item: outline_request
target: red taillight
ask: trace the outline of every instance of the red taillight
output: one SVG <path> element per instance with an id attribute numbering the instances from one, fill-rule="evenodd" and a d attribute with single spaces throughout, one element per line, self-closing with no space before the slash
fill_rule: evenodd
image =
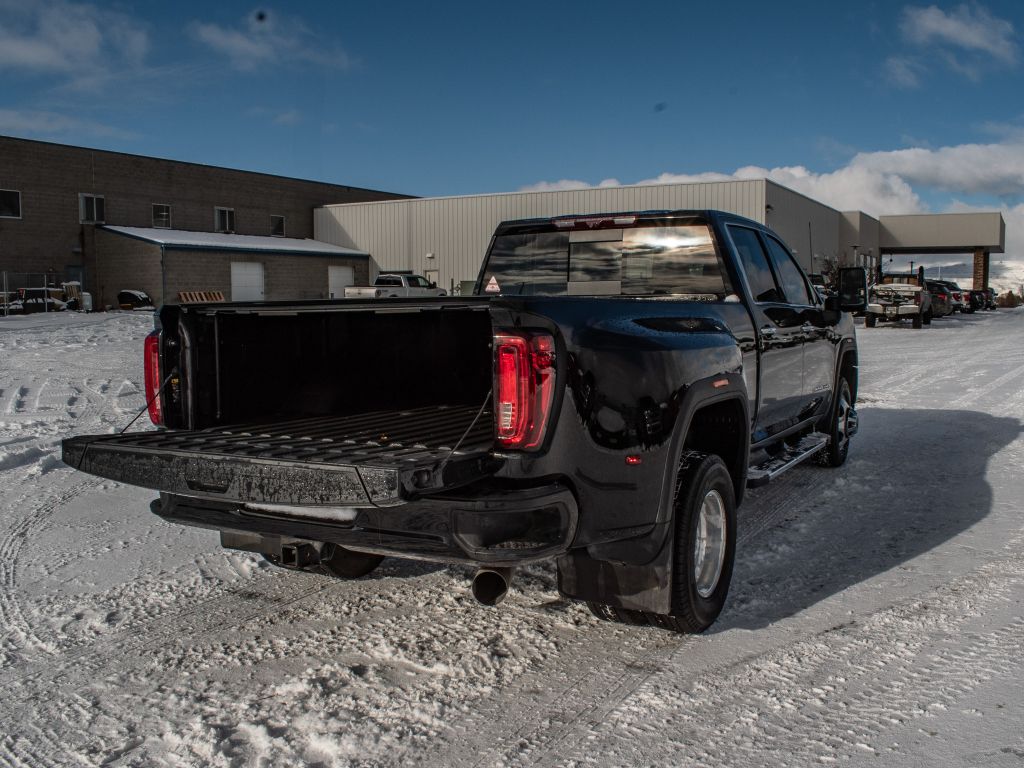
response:
<path id="1" fill-rule="evenodd" d="M 922 296 L 921 292 L 916 292 L 914 295 L 914 303 L 918 305 L 922 304 Z"/>
<path id="2" fill-rule="evenodd" d="M 149 416 L 153 424 L 159 426 L 163 425 L 162 407 L 159 392 L 162 381 L 160 374 L 160 336 L 158 331 L 154 331 L 145 338 L 144 353 L 144 366 L 145 394 L 147 399 Z"/>
<path id="3" fill-rule="evenodd" d="M 494 396 L 495 418 L 498 443 L 504 447 L 531 450 L 538 448 L 543 441 L 554 395 L 555 369 L 554 343 L 551 336 L 543 334 L 496 334 L 494 338 Z"/>

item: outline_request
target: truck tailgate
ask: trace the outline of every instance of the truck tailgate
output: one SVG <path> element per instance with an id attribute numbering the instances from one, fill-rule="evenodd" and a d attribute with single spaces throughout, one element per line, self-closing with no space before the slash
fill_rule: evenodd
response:
<path id="1" fill-rule="evenodd" d="M 63 441 L 63 461 L 71 466 L 110 479 L 165 492 L 243 502 L 300 505 L 387 506 L 399 504 L 418 495 L 460 487 L 495 472 L 498 462 L 492 455 L 493 417 L 475 407 L 457 406 L 362 414 L 354 416 L 311 417 L 286 421 L 221 426 L 199 431 L 159 431 L 74 437 Z"/>

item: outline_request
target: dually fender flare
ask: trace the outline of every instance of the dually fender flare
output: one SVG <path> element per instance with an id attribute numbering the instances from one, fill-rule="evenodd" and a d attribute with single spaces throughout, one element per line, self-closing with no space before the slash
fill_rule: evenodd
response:
<path id="1" fill-rule="evenodd" d="M 694 382 L 687 391 L 681 404 L 673 435 L 666 468 L 658 514 L 656 522 L 666 522 L 671 519 L 676 471 L 680 464 L 686 442 L 696 413 L 706 407 L 736 400 L 742 413 L 742 429 L 737 442 L 736 454 L 731 460 L 727 457 L 722 457 L 730 467 L 736 466 L 740 469 L 733 481 L 737 489 L 745 485 L 747 464 L 746 459 L 750 443 L 749 399 L 744 378 L 741 372 L 711 376 Z M 737 499 L 743 494 L 737 492 Z"/>
<path id="2" fill-rule="evenodd" d="M 568 553 L 558 560 L 559 588 L 563 595 L 579 600 L 589 600 L 622 608 L 666 614 L 671 608 L 674 550 L 674 497 L 677 471 L 682 461 L 683 453 L 694 416 L 701 408 L 734 400 L 738 402 L 743 418 L 737 458 L 741 476 L 733 481 L 745 484 L 746 460 L 750 437 L 747 390 L 742 374 L 718 374 L 695 382 L 688 387 L 682 401 L 667 455 L 663 486 L 656 520 L 648 533 L 636 539 L 593 545 L 585 549 Z"/>

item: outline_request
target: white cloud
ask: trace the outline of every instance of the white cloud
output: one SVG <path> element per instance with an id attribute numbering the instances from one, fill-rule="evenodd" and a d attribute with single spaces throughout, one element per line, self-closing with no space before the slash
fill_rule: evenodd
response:
<path id="1" fill-rule="evenodd" d="M 887 58 L 882 68 L 891 84 L 899 88 L 914 88 L 920 86 L 922 78 L 936 62 L 944 62 L 949 69 L 974 81 L 980 80 L 984 71 L 994 65 L 1000 67 L 1015 67 L 1018 61 L 1019 49 L 1013 24 L 1009 21 L 992 15 L 984 6 L 963 4 L 948 13 L 934 5 L 925 7 L 907 6 L 903 9 L 900 24 L 901 40 L 911 51 Z"/>
<path id="2" fill-rule="evenodd" d="M 917 88 L 920 84 L 921 65 L 911 58 L 894 56 L 887 59 L 885 63 L 885 68 L 891 83 L 901 88 Z"/>
<path id="3" fill-rule="evenodd" d="M 27 136 L 43 138 L 72 138 L 79 139 L 84 136 L 101 138 L 134 139 L 135 135 L 107 125 L 96 122 L 47 111 L 20 110 L 0 109 L 0 134 Z"/>
<path id="4" fill-rule="evenodd" d="M 993 16 L 984 6 L 963 4 L 948 14 L 936 6 L 904 8 L 901 29 L 904 39 L 913 44 L 924 47 L 946 46 L 970 52 L 986 54 L 1006 65 L 1015 65 L 1018 51 L 1012 22 Z"/>
<path id="5" fill-rule="evenodd" d="M 301 122 L 302 118 L 300 112 L 294 109 L 291 109 L 278 114 L 274 117 L 272 122 L 276 125 L 295 125 Z"/>
<path id="6" fill-rule="evenodd" d="M 240 71 L 254 71 L 266 65 L 288 63 L 310 64 L 334 69 L 347 70 L 353 66 L 351 58 L 339 47 L 321 43 L 316 34 L 297 18 L 283 17 L 261 11 L 250 14 L 241 27 L 228 27 L 213 23 L 194 22 L 189 28 L 192 35 L 212 50 L 228 59 L 232 67 Z"/>
<path id="7" fill-rule="evenodd" d="M 608 187 L 621 186 L 621 184 L 617 179 L 609 178 L 601 181 L 595 185 L 580 180 L 564 179 L 552 182 L 544 181 L 521 188 L 520 191 L 534 191 L 538 192 L 559 191 L 586 189 L 594 187 Z"/>
<path id="8" fill-rule="evenodd" d="M 870 170 L 895 174 L 910 183 L 959 194 L 983 194 L 1001 197 L 1024 195 L 1024 142 L 1012 141 L 1004 143 L 982 144 L 967 144 L 940 148 L 935 150 L 918 148 L 858 154 L 851 163 Z"/>
<path id="9" fill-rule="evenodd" d="M 0 0 L 0 67 L 34 73 L 65 76 L 73 87 L 85 89 L 97 87 L 116 71 L 137 68 L 142 65 L 149 51 L 149 39 L 147 27 L 128 16 L 87 4 L 64 2 L 60 0 L 26 0 L 22 2 Z"/>
<path id="10" fill-rule="evenodd" d="M 936 149 L 916 148 L 856 154 L 845 166 L 830 172 L 815 172 L 803 166 L 784 166 L 772 168 L 745 166 L 731 173 L 709 172 L 690 174 L 665 173 L 633 183 L 644 184 L 692 183 L 766 178 L 841 210 L 862 210 L 874 216 L 907 213 L 924 213 L 933 209 L 922 200 L 918 190 L 948 193 L 952 201 L 941 210 L 1001 210 L 1006 222 L 1007 259 L 1024 259 L 1024 203 L 1017 203 L 1024 195 L 1024 140 L 1015 134 L 1002 143 L 956 145 Z M 570 189 L 579 189 L 618 183 L 608 178 L 597 186 L 576 180 L 543 182 L 526 187 L 522 191 Z M 1015 201 L 1011 204 L 978 206 L 956 201 L 956 196 L 979 196 Z"/>
<path id="11" fill-rule="evenodd" d="M 730 180 L 767 178 L 841 210 L 862 209 L 870 213 L 912 213 L 924 210 L 921 201 L 908 184 L 896 175 L 857 166 L 850 165 L 830 173 L 815 173 L 802 166 L 779 167 L 770 169 L 756 166 L 745 166 L 732 173 L 708 172 L 693 174 L 662 173 L 658 176 L 632 183 L 642 185 L 689 183 L 701 183 Z M 519 191 L 551 191 L 620 185 L 616 179 L 607 179 L 596 185 L 577 180 L 544 181 L 524 187 Z"/>

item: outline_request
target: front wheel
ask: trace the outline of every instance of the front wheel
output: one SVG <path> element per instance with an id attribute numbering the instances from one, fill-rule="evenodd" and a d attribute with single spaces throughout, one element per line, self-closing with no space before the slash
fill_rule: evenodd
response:
<path id="1" fill-rule="evenodd" d="M 865 317 L 865 326 L 869 328 L 875 327 L 877 322 L 877 318 L 872 314 L 867 314 Z"/>
<path id="2" fill-rule="evenodd" d="M 820 463 L 828 467 L 838 467 L 845 463 L 849 452 L 850 431 L 856 427 L 856 413 L 853 407 L 853 400 L 851 387 L 845 377 L 840 377 L 833 410 L 826 448 L 822 450 Z"/>

